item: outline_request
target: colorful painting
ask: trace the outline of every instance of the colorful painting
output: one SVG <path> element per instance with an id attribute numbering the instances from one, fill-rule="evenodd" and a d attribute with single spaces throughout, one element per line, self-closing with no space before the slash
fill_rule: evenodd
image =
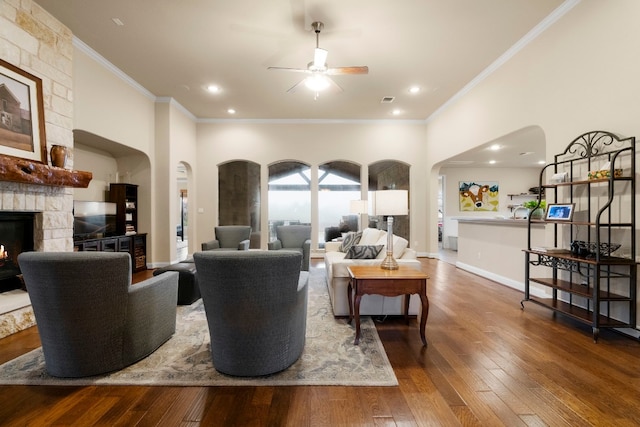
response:
<path id="1" fill-rule="evenodd" d="M 459 189 L 460 211 L 498 211 L 499 205 L 499 187 L 497 182 L 465 182 L 461 181 L 459 184 Z"/>

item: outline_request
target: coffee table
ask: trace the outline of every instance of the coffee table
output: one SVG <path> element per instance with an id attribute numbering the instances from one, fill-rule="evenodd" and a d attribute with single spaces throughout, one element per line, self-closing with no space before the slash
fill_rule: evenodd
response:
<path id="1" fill-rule="evenodd" d="M 398 270 L 384 270 L 379 265 L 373 266 L 356 265 L 347 267 L 350 277 L 348 288 L 349 316 L 349 324 L 355 316 L 356 335 L 354 345 L 358 345 L 360 338 L 360 304 L 362 296 L 368 294 L 377 294 L 385 296 L 405 296 L 404 303 L 404 315 L 407 322 L 409 322 L 408 311 L 411 294 L 419 294 L 422 306 L 422 313 L 420 323 L 420 335 L 423 343 L 426 347 L 425 329 L 429 306 L 426 290 L 428 276 L 421 271 L 412 267 L 400 265 Z M 355 294 L 355 301 L 352 300 Z"/>

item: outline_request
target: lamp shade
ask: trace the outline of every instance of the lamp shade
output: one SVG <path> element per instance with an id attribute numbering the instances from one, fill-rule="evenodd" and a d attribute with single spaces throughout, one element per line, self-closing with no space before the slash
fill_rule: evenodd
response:
<path id="1" fill-rule="evenodd" d="M 367 200 L 351 200 L 350 203 L 350 213 L 357 214 L 364 214 L 368 212 L 368 204 Z"/>
<path id="2" fill-rule="evenodd" d="M 400 215 L 408 215 L 408 190 L 383 190 L 381 191 L 377 191 L 373 193 L 373 209 L 374 215 L 385 215 L 389 216 Z"/>

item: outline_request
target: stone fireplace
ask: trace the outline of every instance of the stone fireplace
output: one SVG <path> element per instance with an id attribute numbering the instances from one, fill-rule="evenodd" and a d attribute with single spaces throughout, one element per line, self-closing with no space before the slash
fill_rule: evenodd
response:
<path id="1" fill-rule="evenodd" d="M 33 226 L 35 213 L 29 212 L 4 212 L 0 211 L 0 293 L 23 288 L 17 258 L 20 253 L 33 250 L 34 246 L 33 241 Z"/>
<path id="2" fill-rule="evenodd" d="M 27 250 L 50 251 L 73 251 L 73 217 L 72 213 L 73 197 L 73 189 L 68 187 L 0 181 L 0 245 L 4 245 L 5 257 L 0 257 L 0 262 L 5 261 L 6 264 L 15 263 L 18 253 Z M 0 293 L 0 338 L 35 325 L 35 321 L 27 292 L 21 289 L 21 284 L 11 290 L 5 290 Z M 17 233 L 16 228 L 22 228 L 23 238 L 27 240 L 31 237 L 31 243 L 5 243 L 5 239 L 9 239 L 9 232 L 3 218 L 9 219 L 11 226 L 11 234 Z M 6 274 L 10 274 L 7 269 Z"/>

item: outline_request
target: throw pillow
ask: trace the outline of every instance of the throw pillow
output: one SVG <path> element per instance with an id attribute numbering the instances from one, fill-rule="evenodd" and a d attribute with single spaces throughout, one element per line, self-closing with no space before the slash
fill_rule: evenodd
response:
<path id="1" fill-rule="evenodd" d="M 375 259 L 383 248 L 383 245 L 353 245 L 348 251 L 345 256 L 345 259 Z"/>
<path id="2" fill-rule="evenodd" d="M 346 234 L 343 240 L 342 244 L 339 251 L 346 252 L 354 245 L 358 244 L 361 238 L 362 234 L 362 232 L 351 232 Z"/>

